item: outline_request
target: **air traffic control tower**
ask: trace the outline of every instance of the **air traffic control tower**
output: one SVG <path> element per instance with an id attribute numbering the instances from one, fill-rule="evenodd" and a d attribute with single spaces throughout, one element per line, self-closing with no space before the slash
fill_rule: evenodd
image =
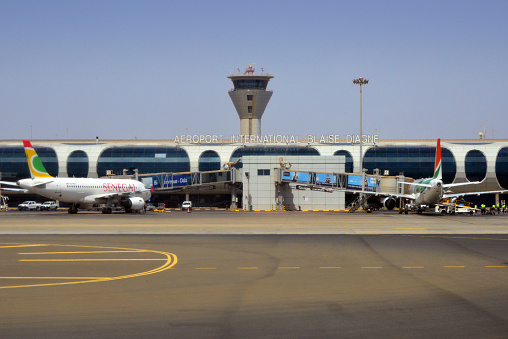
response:
<path id="1" fill-rule="evenodd" d="M 261 118 L 270 99 L 273 93 L 271 90 L 267 90 L 268 81 L 274 77 L 263 72 L 260 74 L 254 74 L 254 68 L 250 64 L 242 76 L 239 70 L 237 75 L 231 75 L 227 77 L 232 80 L 234 87 L 229 93 L 240 119 L 240 135 L 261 135 Z"/>

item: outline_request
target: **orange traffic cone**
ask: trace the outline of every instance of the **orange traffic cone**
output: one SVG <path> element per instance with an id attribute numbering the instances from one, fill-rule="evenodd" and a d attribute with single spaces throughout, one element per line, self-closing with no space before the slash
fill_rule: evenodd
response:
<path id="1" fill-rule="evenodd" d="M 190 213 L 190 208 L 188 208 L 187 211 L 187 213 Z"/>

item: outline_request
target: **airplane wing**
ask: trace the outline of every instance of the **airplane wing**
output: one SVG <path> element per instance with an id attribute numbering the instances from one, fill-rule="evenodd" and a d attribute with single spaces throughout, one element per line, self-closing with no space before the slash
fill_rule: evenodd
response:
<path id="1" fill-rule="evenodd" d="M 0 184 L 13 186 L 17 186 L 17 183 L 16 182 L 0 181 Z"/>
<path id="2" fill-rule="evenodd" d="M 85 203 L 105 203 L 107 200 L 112 199 L 117 199 L 121 201 L 132 196 L 133 194 L 138 193 L 145 191 L 146 190 L 139 190 L 134 192 L 110 193 L 102 194 L 90 195 L 85 197 L 82 202 Z M 147 192 L 150 189 L 146 189 Z"/>
<path id="3" fill-rule="evenodd" d="M 468 185 L 472 185 L 479 184 L 481 183 L 478 181 L 474 182 L 467 182 L 452 184 L 443 184 L 443 188 L 445 189 L 453 187 Z"/>
<path id="4" fill-rule="evenodd" d="M 1 190 L 8 191 L 15 191 L 19 192 L 28 193 L 29 191 L 25 189 L 13 188 L 6 188 L 2 187 Z"/>
<path id="5" fill-rule="evenodd" d="M 411 199 L 412 200 L 416 198 L 412 195 L 403 194 L 391 193 L 384 193 L 368 191 L 356 190 L 349 190 L 345 189 L 347 190 L 339 190 L 341 191 L 351 193 L 359 194 L 361 193 L 374 196 L 388 197 L 399 198 Z"/>
<path id="6" fill-rule="evenodd" d="M 431 187 L 433 187 L 429 184 L 420 183 L 408 182 L 399 182 L 399 184 L 411 185 L 414 186 Z"/>
<path id="7" fill-rule="evenodd" d="M 508 193 L 508 190 L 499 190 L 495 191 L 490 191 L 474 192 L 470 192 L 451 194 L 445 194 L 443 195 L 443 199 L 449 198 L 453 198 L 460 197 L 468 195 L 477 195 L 477 196 L 485 194 L 505 193 Z"/>

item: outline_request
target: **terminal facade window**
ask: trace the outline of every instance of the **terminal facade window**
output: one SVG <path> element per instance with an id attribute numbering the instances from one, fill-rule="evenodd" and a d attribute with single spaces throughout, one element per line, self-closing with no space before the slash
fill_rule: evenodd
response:
<path id="1" fill-rule="evenodd" d="M 234 151 L 230 158 L 230 162 L 235 162 L 239 158 L 243 156 L 253 155 L 254 156 L 296 156 L 300 155 L 311 156 L 318 156 L 321 154 L 314 148 L 310 147 L 286 146 L 248 146 L 239 148 Z M 244 168 L 241 161 L 234 167 L 239 168 Z"/>
<path id="2" fill-rule="evenodd" d="M 353 159 L 350 152 L 349 152 L 345 150 L 339 150 L 334 153 L 334 156 L 339 155 L 344 155 L 345 157 L 345 172 L 348 173 L 354 173 Z"/>
<path id="3" fill-rule="evenodd" d="M 505 189 L 508 189 L 508 147 L 503 147 L 505 148 L 501 148 L 497 155 L 495 168 L 496 174 L 497 179 L 499 183 L 499 185 Z"/>
<path id="4" fill-rule="evenodd" d="M 138 169 L 138 174 L 166 172 L 186 172 L 190 171 L 190 163 L 188 155 L 186 151 L 180 148 L 174 147 L 112 147 L 104 150 L 99 157 L 98 161 L 97 170 L 99 177 L 107 175 L 107 170 L 112 170 L 114 174 L 122 174 L 124 168 L 128 170 L 127 174 L 134 174 L 134 169 Z"/>
<path id="5" fill-rule="evenodd" d="M 247 101 L 253 101 L 253 95 L 247 95 Z"/>
<path id="6" fill-rule="evenodd" d="M 208 150 L 204 152 L 200 155 L 199 162 L 199 171 L 211 171 L 220 170 L 221 166 L 220 157 L 218 153 L 212 150 Z"/>
<path id="7" fill-rule="evenodd" d="M 71 153 L 68 158 L 67 163 L 67 173 L 69 177 L 84 178 L 88 177 L 89 165 L 89 160 L 87 155 L 84 151 L 80 150 L 76 150 Z"/>
<path id="8" fill-rule="evenodd" d="M 470 181 L 482 181 L 486 177 L 487 171 L 487 163 L 485 155 L 481 151 L 477 150 L 471 150 L 466 154 L 465 161 L 465 168 L 466 178 Z"/>
<path id="9" fill-rule="evenodd" d="M 0 147 L 0 171 L 2 174 L 2 180 L 7 181 L 15 181 L 31 177 L 29 170 L 25 153 L 24 147 L 20 146 L 18 147 Z M 58 176 L 58 160 L 55 152 L 52 148 L 46 147 L 34 147 L 34 148 L 47 171 L 52 176 Z"/>
<path id="10" fill-rule="evenodd" d="M 390 175 L 397 175 L 403 172 L 404 175 L 415 179 L 432 177 L 434 171 L 435 153 L 435 147 L 419 146 L 387 146 L 383 147 L 373 147 L 368 149 L 365 153 L 363 160 L 363 168 L 367 169 L 368 173 L 372 174 L 374 169 L 378 168 L 382 174 L 385 170 L 389 170 Z M 442 153 L 443 183 L 452 183 L 456 174 L 456 164 L 454 156 L 449 149 L 442 147 L 441 151 Z"/>
<path id="11" fill-rule="evenodd" d="M 258 169 L 257 172 L 258 176 L 269 176 L 270 174 L 270 169 Z"/>

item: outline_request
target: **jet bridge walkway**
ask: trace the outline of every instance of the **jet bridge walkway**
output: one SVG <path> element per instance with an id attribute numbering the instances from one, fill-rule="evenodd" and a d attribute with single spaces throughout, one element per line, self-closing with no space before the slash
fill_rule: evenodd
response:
<path id="1" fill-rule="evenodd" d="M 216 185 L 225 184 L 232 184 L 236 182 L 239 177 L 237 169 L 231 169 L 227 170 L 205 171 L 170 173 L 171 172 L 140 174 L 137 178 L 147 186 L 152 188 L 156 192 L 182 191 L 192 189 L 214 189 Z"/>

